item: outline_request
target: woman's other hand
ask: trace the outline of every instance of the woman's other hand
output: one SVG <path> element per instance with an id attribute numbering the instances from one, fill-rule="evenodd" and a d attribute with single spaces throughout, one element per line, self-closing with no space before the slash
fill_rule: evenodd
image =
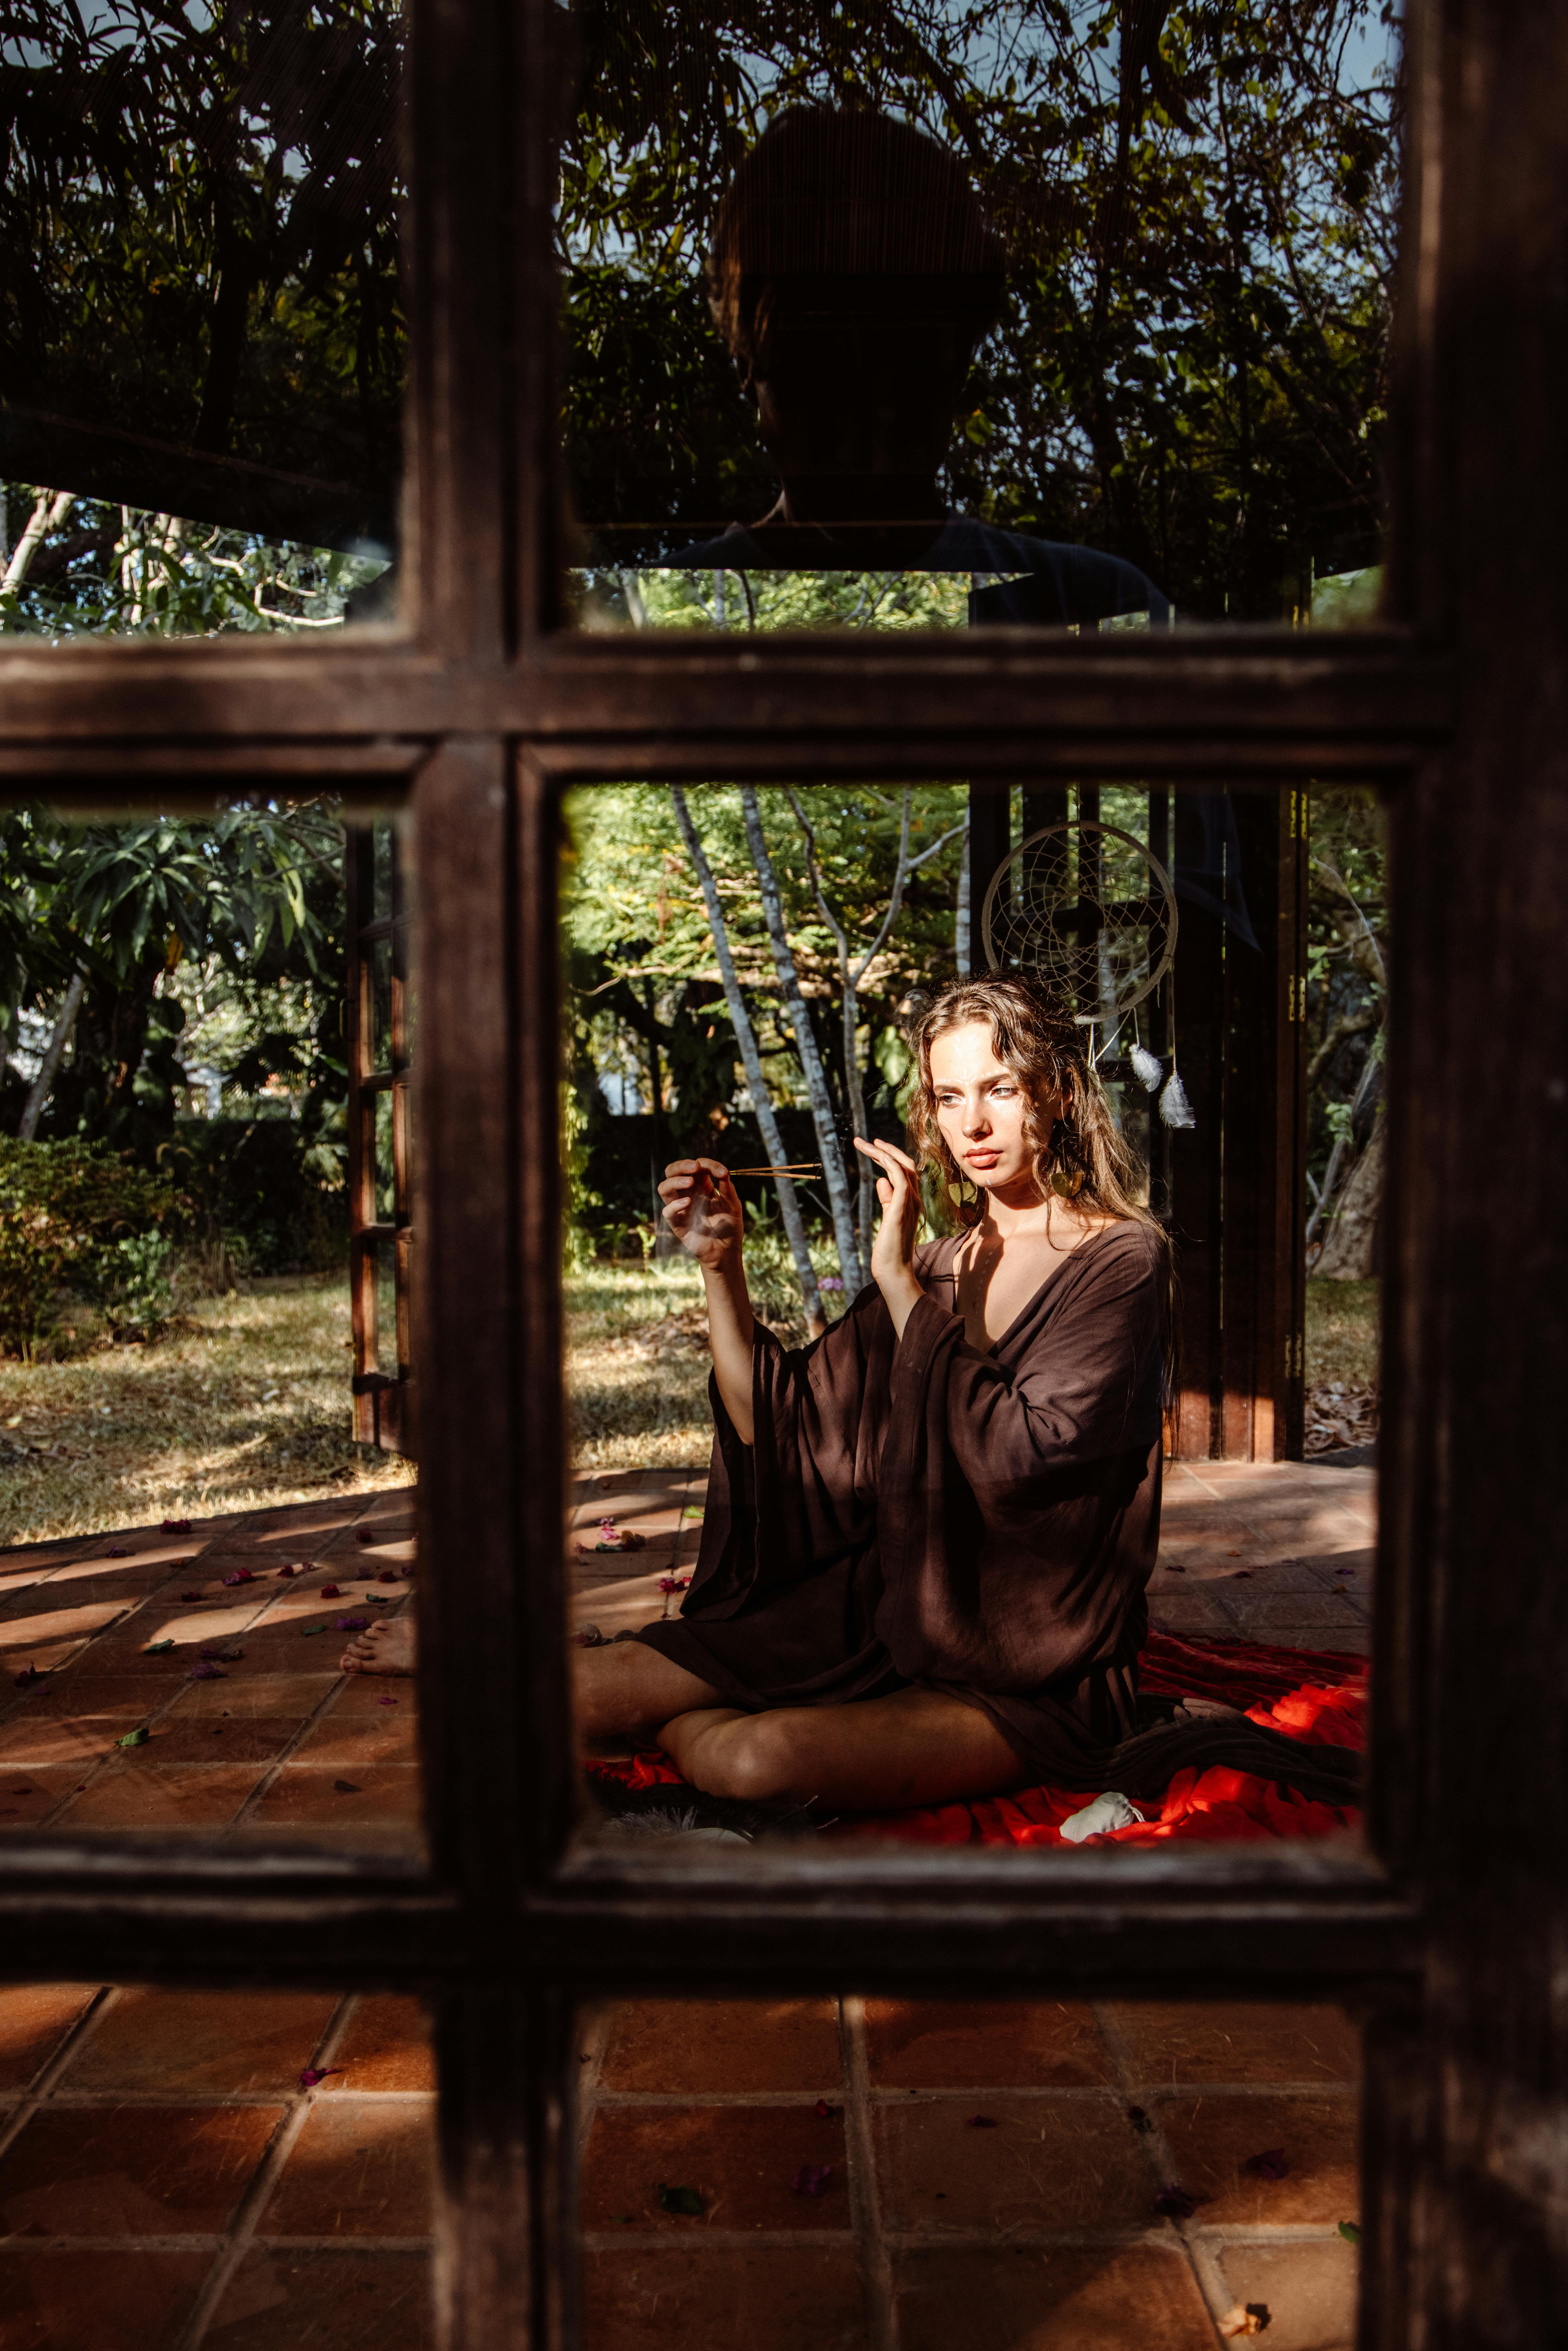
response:
<path id="1" fill-rule="evenodd" d="M 921 1211 L 915 1163 L 899 1146 L 889 1143 L 868 1141 L 855 1135 L 855 1148 L 876 1164 L 879 1170 L 875 1189 L 883 1210 L 873 1244 L 870 1269 L 901 1336 L 910 1311 L 923 1294 L 914 1268 L 914 1254 Z"/>
<path id="2" fill-rule="evenodd" d="M 730 1260 L 740 1261 L 744 1218 L 740 1202 L 723 1164 L 710 1158 L 691 1158 L 670 1163 L 658 1190 L 664 1219 L 685 1249 L 703 1267 L 717 1270 Z"/>

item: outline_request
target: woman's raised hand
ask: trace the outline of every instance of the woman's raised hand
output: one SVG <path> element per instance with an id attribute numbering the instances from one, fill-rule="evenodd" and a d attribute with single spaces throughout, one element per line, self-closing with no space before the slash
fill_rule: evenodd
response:
<path id="1" fill-rule="evenodd" d="M 917 1167 L 908 1155 L 895 1144 L 853 1137 L 855 1148 L 879 1166 L 876 1189 L 883 1211 L 873 1243 L 870 1270 L 902 1332 L 903 1321 L 921 1292 L 914 1267 L 914 1252 L 921 1213 Z"/>
<path id="2" fill-rule="evenodd" d="M 716 1269 L 731 1258 L 740 1260 L 743 1216 L 740 1201 L 724 1165 L 711 1158 L 687 1158 L 669 1164 L 658 1190 L 664 1219 L 683 1247 L 700 1265 Z"/>

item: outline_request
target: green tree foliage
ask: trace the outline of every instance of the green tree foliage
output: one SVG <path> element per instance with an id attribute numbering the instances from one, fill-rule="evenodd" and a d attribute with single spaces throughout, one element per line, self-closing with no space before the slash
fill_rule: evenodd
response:
<path id="1" fill-rule="evenodd" d="M 318 803 L 230 807 L 201 820 L 155 817 L 129 824 L 71 824 L 37 807 L 6 811 L 3 825 L 7 888 L 0 897 L 0 1007 L 7 1044 L 15 1046 L 24 1011 L 48 1026 L 74 972 L 87 978 L 69 1045 L 42 1115 L 40 1135 L 94 1137 L 153 1165 L 172 1134 L 178 1092 L 191 1081 L 181 1050 L 188 1019 L 182 977 L 196 970 L 234 1006 L 232 1076 L 247 1091 L 259 1092 L 272 1077 L 308 1090 L 306 1115 L 318 1129 L 340 1109 L 346 1092 L 338 1020 L 343 981 L 340 841 L 334 810 Z M 11 1069 L 4 1080 L 8 1124 L 15 1130 L 26 1082 Z"/>
<path id="2" fill-rule="evenodd" d="M 598 1074 L 632 1085 L 643 1103 L 653 1099 L 653 1054 L 657 1054 L 664 1115 L 663 1135 L 671 1149 L 717 1145 L 738 1112 L 737 1048 L 725 1011 L 706 914 L 664 789 L 628 783 L 573 796 L 564 917 L 576 1019 L 579 1085 L 591 1094 Z M 737 789 L 691 788 L 687 799 L 715 874 L 739 977 L 775 1099 L 803 1114 L 806 1094 L 794 1040 L 787 1024 Z M 950 976 L 961 842 L 956 838 L 910 878 L 899 923 L 862 985 L 858 1053 L 874 1091 L 897 1029 L 897 1008 L 912 985 Z M 901 796 L 862 785 L 808 787 L 803 790 L 831 901 L 852 936 L 871 944 L 886 911 L 900 845 Z M 804 841 L 786 790 L 760 789 L 759 811 L 781 890 L 786 923 L 838 1119 L 847 1134 L 851 1117 L 835 942 L 819 914 L 808 875 Z M 931 785 L 914 792 L 910 838 L 916 853 L 964 818 L 964 788 Z M 802 1122 L 802 1155 L 813 1149 Z"/>
<path id="3" fill-rule="evenodd" d="M 386 507 L 398 472 L 402 364 L 395 165 L 401 13 L 384 0 L 336 0 L 329 9 L 282 0 L 192 9 L 177 0 L 99 0 L 89 9 L 42 0 L 4 0 L 0 71 L 7 162 L 0 193 L 0 365 L 6 401 L 338 484 L 358 485 Z"/>
<path id="4" fill-rule="evenodd" d="M 1011 0 L 1002 8 L 955 0 L 851 0 L 838 8 L 753 0 L 587 0 L 573 13 L 580 49 L 578 109 L 565 138 L 559 227 L 572 356 L 565 406 L 578 512 L 629 560 L 648 561 L 671 522 L 701 528 L 760 515 L 773 494 L 749 408 L 702 308 L 700 257 L 717 196 L 772 112 L 802 99 L 873 105 L 918 121 L 963 155 L 1009 250 L 1009 315 L 979 351 L 947 470 L 954 505 L 1010 528 L 1103 546 L 1140 564 L 1189 615 L 1275 619 L 1309 601 L 1303 575 L 1369 561 L 1379 517 L 1377 458 L 1393 271 L 1399 123 L 1393 0 Z"/>
<path id="5" fill-rule="evenodd" d="M 144 1323 L 159 1312 L 163 1248 L 156 1229 L 174 1208 L 172 1188 L 94 1143 L 26 1144 L 0 1136 L 0 1347 L 31 1358 L 57 1286 L 69 1280 L 106 1292 L 117 1310 L 110 1320 Z"/>

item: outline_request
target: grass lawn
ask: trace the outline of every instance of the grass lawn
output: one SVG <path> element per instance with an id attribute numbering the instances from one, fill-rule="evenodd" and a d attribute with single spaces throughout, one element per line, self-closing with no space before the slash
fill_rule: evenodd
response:
<path id="1" fill-rule="evenodd" d="M 1380 1284 L 1375 1280 L 1362 1282 L 1310 1280 L 1307 1283 L 1305 1376 L 1309 1389 L 1338 1382 L 1348 1391 L 1375 1390 L 1379 1383 L 1378 1321 Z"/>
<path id="2" fill-rule="evenodd" d="M 713 1439 L 706 1384 L 711 1366 L 700 1272 L 691 1261 L 679 1256 L 646 1263 L 592 1261 L 570 1275 L 566 1286 L 567 1326 L 566 1382 L 576 1468 L 594 1471 L 646 1467 L 706 1467 Z M 805 1337 L 799 1294 L 747 1266 L 754 1307 L 789 1345 L 800 1344 Z"/>
<path id="3" fill-rule="evenodd" d="M 175 1517 L 224 1515 L 317 1499 L 325 1490 L 344 1492 L 412 1484 L 413 1465 L 354 1445 L 350 1435 L 350 1306 L 345 1280 L 333 1274 L 294 1278 L 193 1304 L 169 1335 L 149 1344 L 99 1347 L 73 1358 L 28 1365 L 0 1361 L 0 1545 L 112 1531 Z"/>

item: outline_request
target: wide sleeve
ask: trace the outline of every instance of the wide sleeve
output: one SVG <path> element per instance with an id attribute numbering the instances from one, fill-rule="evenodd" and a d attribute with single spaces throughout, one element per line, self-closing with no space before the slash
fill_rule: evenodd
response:
<path id="1" fill-rule="evenodd" d="M 753 1354 L 753 1446 L 742 1444 L 711 1376 L 708 1387 L 715 1435 L 699 1558 L 682 1613 L 725 1617 L 858 1549 L 875 1527 L 877 1459 L 886 1413 L 894 1344 L 892 1321 L 875 1286 L 867 1286 L 838 1321 L 805 1349 L 787 1350 L 768 1327 L 757 1323 Z"/>

